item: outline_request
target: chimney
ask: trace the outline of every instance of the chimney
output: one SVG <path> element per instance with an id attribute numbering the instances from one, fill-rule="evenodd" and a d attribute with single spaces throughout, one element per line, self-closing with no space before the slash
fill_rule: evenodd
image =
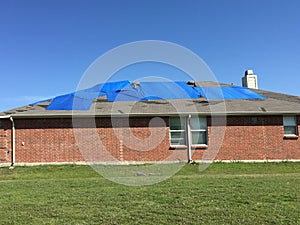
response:
<path id="1" fill-rule="evenodd" d="M 248 88 L 254 89 L 258 89 L 257 74 L 256 76 L 253 72 L 253 70 L 247 70 L 245 71 L 245 75 L 242 79 L 242 86 Z"/>

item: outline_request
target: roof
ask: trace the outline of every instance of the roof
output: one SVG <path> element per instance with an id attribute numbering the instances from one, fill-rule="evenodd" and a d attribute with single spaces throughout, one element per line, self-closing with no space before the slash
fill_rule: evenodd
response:
<path id="1" fill-rule="evenodd" d="M 93 101 L 89 110 L 46 110 L 46 109 L 52 101 L 50 100 L 33 105 L 29 105 L 10 110 L 0 113 L 0 116 L 11 115 L 15 117 L 27 117 L 32 118 L 41 117 L 45 118 L 52 117 L 70 117 L 74 115 L 79 116 L 97 116 L 101 117 L 114 116 L 125 116 L 129 115 L 134 116 L 148 116 L 152 115 L 156 116 L 184 114 L 189 114 L 210 115 L 211 113 L 215 114 L 238 115 L 259 115 L 300 114 L 300 97 L 262 90 L 250 89 L 254 92 L 265 97 L 264 99 L 249 99 L 219 100 L 208 100 L 202 97 L 198 98 L 175 99 L 161 100 L 162 99 L 143 101 L 122 101 L 108 102 L 106 96 L 101 96 L 93 100 Z M 213 86 L 230 87 L 231 85 L 212 82 L 196 82 L 196 86 Z"/>

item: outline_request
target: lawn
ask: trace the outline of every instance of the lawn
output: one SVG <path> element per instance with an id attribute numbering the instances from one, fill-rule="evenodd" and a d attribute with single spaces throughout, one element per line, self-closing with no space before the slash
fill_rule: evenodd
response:
<path id="1" fill-rule="evenodd" d="M 89 166 L 68 165 L 54 166 L 16 167 L 12 172 L 7 168 L 0 168 L 0 224 L 300 224 L 300 163 L 283 162 L 279 163 L 213 163 L 205 172 L 199 172 L 198 165 L 186 165 L 174 176 L 162 182 L 152 185 L 131 187 L 114 183 L 102 177 Z M 140 166 L 136 168 L 141 169 L 145 166 Z"/>

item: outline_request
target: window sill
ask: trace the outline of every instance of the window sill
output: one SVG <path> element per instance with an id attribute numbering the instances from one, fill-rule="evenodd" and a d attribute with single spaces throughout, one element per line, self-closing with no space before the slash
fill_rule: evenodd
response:
<path id="1" fill-rule="evenodd" d="M 193 151 L 194 150 L 203 149 L 207 149 L 208 147 L 208 145 L 194 145 L 196 146 L 192 146 Z"/>
<path id="2" fill-rule="evenodd" d="M 171 145 L 169 148 L 169 150 L 183 150 L 187 149 L 187 146 L 183 145 Z"/>
<path id="3" fill-rule="evenodd" d="M 176 150 L 174 149 L 178 150 L 182 150 L 187 149 L 187 146 L 183 145 L 172 145 L 168 148 L 171 150 Z M 191 150 L 206 149 L 208 148 L 208 145 L 194 145 L 190 147 L 193 149 Z"/>
<path id="4" fill-rule="evenodd" d="M 284 139 L 298 139 L 298 135 L 284 135 Z"/>

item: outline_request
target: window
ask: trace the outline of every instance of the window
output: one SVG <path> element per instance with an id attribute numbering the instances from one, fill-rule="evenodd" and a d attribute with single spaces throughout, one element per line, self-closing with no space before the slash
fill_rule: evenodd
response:
<path id="1" fill-rule="evenodd" d="M 171 146 L 186 145 L 187 145 L 187 141 L 186 141 L 189 135 L 191 138 L 191 146 L 207 145 L 207 125 L 206 118 L 204 117 L 191 117 L 190 120 L 190 132 L 188 135 L 186 132 L 187 127 L 186 124 L 186 118 L 174 117 L 170 117 L 170 141 Z"/>
<path id="2" fill-rule="evenodd" d="M 190 120 L 191 135 L 192 145 L 206 145 L 207 143 L 207 125 L 206 118 L 204 117 L 192 117 Z"/>
<path id="3" fill-rule="evenodd" d="M 257 125 L 258 122 L 257 117 L 251 117 L 251 125 Z"/>
<path id="4" fill-rule="evenodd" d="M 185 132 L 186 128 L 185 118 L 175 117 L 170 117 L 170 135 L 171 145 L 186 145 L 186 136 Z"/>
<path id="5" fill-rule="evenodd" d="M 285 136 L 293 136 L 298 135 L 297 127 L 296 118 L 295 116 L 283 116 L 284 133 Z"/>

